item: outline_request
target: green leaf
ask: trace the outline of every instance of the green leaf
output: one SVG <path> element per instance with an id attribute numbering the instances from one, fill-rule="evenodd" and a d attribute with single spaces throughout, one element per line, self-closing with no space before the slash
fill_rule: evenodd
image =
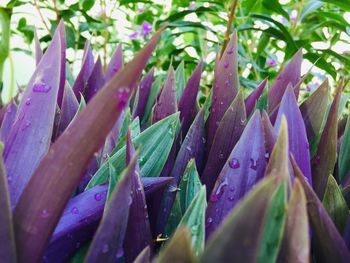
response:
<path id="1" fill-rule="evenodd" d="M 155 100 L 161 88 L 161 85 L 162 79 L 160 76 L 156 78 L 152 85 L 148 100 L 146 106 L 145 111 L 143 117 L 141 121 L 141 125 L 144 125 L 150 119 L 153 105 L 154 105 Z"/>
<path id="2" fill-rule="evenodd" d="M 175 76 L 176 90 L 177 99 L 178 101 L 181 96 L 183 91 L 186 83 L 185 77 L 185 73 L 184 62 L 183 59 L 180 64 L 178 66 L 175 72 Z"/>
<path id="3" fill-rule="evenodd" d="M 117 171 L 115 167 L 111 161 L 109 155 L 108 158 L 109 182 L 107 196 L 106 200 L 105 207 L 108 207 L 111 195 L 112 195 L 113 191 L 117 185 L 121 178 L 123 178 L 125 174 L 126 169 L 124 169 L 124 170 L 121 174 L 117 173 Z"/>
<path id="4" fill-rule="evenodd" d="M 340 234 L 342 234 L 345 228 L 347 220 L 349 213 L 349 209 L 344 198 L 342 193 L 336 181 L 332 175 L 328 176 L 328 181 L 324 196 L 322 201 L 323 205 L 327 211 L 334 223 L 338 229 Z"/>
<path id="5" fill-rule="evenodd" d="M 334 4 L 336 6 L 340 7 L 345 10 L 348 11 L 350 11 L 350 3 L 349 1 L 339 0 L 319 0 L 326 3 Z"/>
<path id="6" fill-rule="evenodd" d="M 175 113 L 151 126 L 134 139 L 133 143 L 136 149 L 140 147 L 139 161 L 141 170 L 141 175 L 144 177 L 158 177 L 164 165 L 173 143 L 176 131 L 179 125 L 179 113 Z M 108 164 L 104 163 L 93 177 L 87 186 L 88 189 L 99 184 L 104 183 L 108 180 Z M 125 146 L 110 157 L 111 163 L 115 166 L 116 174 L 120 174 L 125 167 Z"/>
<path id="7" fill-rule="evenodd" d="M 179 224 L 179 227 L 186 226 L 190 231 L 192 242 L 192 246 L 196 255 L 198 255 L 202 253 L 204 249 L 205 237 L 205 211 L 207 206 L 206 197 L 206 189 L 203 185 L 200 190 L 193 199 L 190 205 L 186 211 Z"/>
<path id="8" fill-rule="evenodd" d="M 268 207 L 267 218 L 265 224 L 259 252 L 258 257 L 258 262 L 264 263 L 267 262 L 275 262 L 278 254 L 282 239 L 284 228 L 286 216 L 286 186 L 283 182 L 276 191 L 273 196 L 271 202 L 269 209 Z"/>
<path id="9" fill-rule="evenodd" d="M 340 146 L 339 158 L 338 162 L 339 176 L 340 181 L 341 181 L 349 174 L 350 170 L 350 114 L 349 114 L 346 125 L 345 130 L 343 137 L 343 139 Z"/>
<path id="10" fill-rule="evenodd" d="M 95 0 L 80 0 L 80 2 L 79 0 L 80 4 L 84 11 L 88 11 L 89 10 L 94 6 L 95 2 Z"/>

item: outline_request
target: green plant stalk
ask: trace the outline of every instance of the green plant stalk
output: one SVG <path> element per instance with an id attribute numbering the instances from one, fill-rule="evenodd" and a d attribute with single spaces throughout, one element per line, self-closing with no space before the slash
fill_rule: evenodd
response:
<path id="1" fill-rule="evenodd" d="M 1 29 L 0 52 L 0 87 L 2 90 L 2 79 L 5 61 L 9 54 L 10 38 L 10 22 L 12 11 L 12 9 L 0 8 L 0 21 Z"/>

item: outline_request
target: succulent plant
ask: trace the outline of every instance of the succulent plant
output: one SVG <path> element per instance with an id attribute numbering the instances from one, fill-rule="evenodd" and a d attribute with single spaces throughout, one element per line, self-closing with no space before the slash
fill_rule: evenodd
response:
<path id="1" fill-rule="evenodd" d="M 300 97 L 302 50 L 298 51 L 269 87 L 267 78 L 246 98 L 239 84 L 237 35 L 235 31 L 221 56 L 217 56 L 211 94 L 202 106 L 197 101 L 203 64 L 201 61 L 186 82 L 184 70 L 174 70 L 171 65 L 164 84 L 153 69 L 141 76 L 163 30 L 159 30 L 131 61 L 124 65 L 120 44 L 104 72 L 99 57 L 95 61 L 88 41 L 86 45 L 81 69 L 72 87 L 66 82 L 65 35 L 64 23 L 60 23 L 47 50 L 43 54 L 37 44 L 37 67 L 23 94 L 4 107 L 0 135 L 4 145 L 0 168 L 0 238 L 0 253 L 2 262 L 266 262 L 350 262 L 350 223 L 348 206 L 350 202 L 350 122 L 340 118 L 343 83 L 339 84 L 331 103 L 329 103 L 330 88 L 327 80 L 307 98 Z"/>

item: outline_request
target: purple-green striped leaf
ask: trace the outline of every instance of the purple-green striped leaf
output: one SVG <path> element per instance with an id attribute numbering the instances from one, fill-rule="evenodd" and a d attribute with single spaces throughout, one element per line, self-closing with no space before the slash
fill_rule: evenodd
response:
<path id="1" fill-rule="evenodd" d="M 265 78 L 253 92 L 245 99 L 245 103 L 246 115 L 249 116 L 254 111 L 255 107 L 263 92 L 267 84 L 268 80 L 268 78 Z"/>
<path id="2" fill-rule="evenodd" d="M 31 78 L 25 91 L 17 111 L 16 119 L 9 133 L 6 141 L 3 155 L 8 177 L 9 187 L 10 192 L 11 206 L 15 207 L 22 192 L 40 161 L 47 152 L 50 145 L 54 122 L 57 96 L 60 82 L 60 61 L 61 47 L 60 32 L 57 30 L 49 47 L 45 53 Z M 40 118 L 37 117 L 40 113 Z"/>
<path id="3" fill-rule="evenodd" d="M 237 36 L 237 32 L 235 31 L 232 36 L 220 60 L 217 57 L 217 62 L 215 66 L 214 80 L 213 93 L 213 97 L 210 111 L 208 119 L 207 138 L 207 152 L 208 154 L 212 145 L 216 131 L 222 118 L 229 107 L 233 99 L 236 95 L 239 89 L 238 68 L 238 57 Z"/>
<path id="4" fill-rule="evenodd" d="M 257 258 L 259 250 L 260 241 L 262 240 L 262 235 L 269 205 L 271 201 L 274 192 L 278 187 L 279 180 L 274 177 L 267 177 L 257 184 L 255 188 L 248 193 L 237 206 L 227 217 L 227 218 L 216 232 L 212 236 L 208 242 L 205 250 L 201 258 L 201 262 L 205 263 L 218 262 L 230 262 L 234 259 L 235 262 L 242 262 L 249 263 L 258 262 Z M 209 220 L 206 224 L 210 224 Z"/>
<path id="5" fill-rule="evenodd" d="M 341 97 L 342 89 L 343 84 L 341 82 L 336 93 L 329 111 L 326 123 L 321 136 L 317 151 L 315 156 L 312 160 L 312 170 L 313 188 L 321 200 L 323 197 L 329 175 L 332 174 L 336 163 L 337 155 L 337 140 L 338 118 L 339 106 Z"/>
<path id="6" fill-rule="evenodd" d="M 203 139 L 205 135 L 204 126 L 204 122 L 203 109 L 197 115 L 186 136 L 177 155 L 175 162 L 170 174 L 170 177 L 175 178 L 167 187 L 164 193 L 159 210 L 158 214 L 156 230 L 157 234 L 163 233 L 167 221 L 169 217 L 180 182 L 183 174 L 189 161 L 193 158 L 195 159 L 196 165 L 199 171 L 203 168 L 204 150 L 204 141 Z"/>
<path id="7" fill-rule="evenodd" d="M 161 34 L 162 28 L 139 53 L 110 81 L 98 93 L 52 146 L 47 155 L 43 158 L 23 193 L 14 213 L 15 231 L 17 248 L 21 251 L 20 260 L 30 262 L 36 262 L 40 259 L 44 249 L 49 241 L 51 234 L 59 220 L 60 215 L 69 199 L 71 194 L 78 184 L 82 173 L 93 156 L 101 147 L 105 138 L 122 111 L 130 95 L 131 90 L 127 87 L 134 87 L 155 46 Z M 48 210 L 49 217 L 42 217 L 42 210 Z"/>
<path id="8" fill-rule="evenodd" d="M 142 120 L 147 103 L 148 102 L 152 86 L 154 79 L 154 68 L 152 68 L 148 74 L 143 78 L 138 88 L 138 98 L 137 105 L 133 114 L 133 118 L 139 117 L 141 121 Z"/>
<path id="9" fill-rule="evenodd" d="M 245 128 L 241 137 L 235 146 L 230 155 L 218 177 L 209 199 L 206 217 L 206 231 L 207 239 L 212 234 L 244 195 L 263 177 L 266 165 L 265 156 L 265 152 L 263 130 L 259 111 L 256 111 L 253 115 Z"/>
<path id="10" fill-rule="evenodd" d="M 312 229 L 313 243 L 315 244 L 315 248 L 312 250 L 315 252 L 314 256 L 321 262 L 350 262 L 350 253 L 342 237 L 339 233 L 336 227 L 329 216 L 326 210 L 319 199 L 316 194 L 306 181 L 302 173 L 293 157 L 292 156 L 291 161 L 293 168 L 295 177 L 299 178 L 301 184 L 304 190 L 306 196 L 307 202 L 307 210 Z"/>
<path id="11" fill-rule="evenodd" d="M 272 152 L 276 141 L 276 137 L 277 137 L 275 132 L 268 115 L 266 111 L 264 109 L 262 112 L 262 123 L 264 134 L 265 147 L 266 151 L 265 154 L 265 158 L 268 162 L 270 156 Z"/>
<path id="12" fill-rule="evenodd" d="M 218 176 L 227 160 L 232 150 L 240 138 L 245 126 L 246 122 L 246 117 L 244 101 L 242 92 L 239 92 L 233 101 L 220 122 L 214 138 L 212 146 L 208 155 L 206 165 L 201 177 L 202 182 L 206 185 L 208 195 L 210 194 L 214 186 Z"/>
<path id="13" fill-rule="evenodd" d="M 300 78 L 301 72 L 301 65 L 303 56 L 301 48 L 293 57 L 287 65 L 279 74 L 276 78 L 268 92 L 268 108 L 269 114 L 274 113 L 277 109 L 283 96 L 288 85 L 290 82 L 294 86 L 298 84 Z M 297 99 L 299 92 L 299 87 L 295 87 L 294 92 Z"/>
<path id="14" fill-rule="evenodd" d="M 181 132 L 182 137 L 186 137 L 185 136 L 195 117 L 197 112 L 196 103 L 197 96 L 199 89 L 200 82 L 202 71 L 203 62 L 201 61 L 197 66 L 188 80 L 184 90 L 180 98 L 178 106 L 180 112 Z"/>
<path id="15" fill-rule="evenodd" d="M 79 103 L 76 97 L 75 96 L 73 91 L 67 81 L 66 84 L 64 93 L 61 110 L 61 115 L 59 129 L 59 134 L 60 134 L 66 129 L 73 119 L 77 112 L 79 107 Z"/>
<path id="16" fill-rule="evenodd" d="M 284 115 L 286 119 L 287 123 L 288 135 L 288 148 L 290 153 L 292 153 L 298 165 L 301 169 L 303 173 L 306 177 L 309 183 L 312 184 L 311 168 L 310 164 L 309 145 L 305 127 L 303 119 L 297 103 L 293 89 L 293 88 L 290 84 L 286 90 L 279 107 L 278 114 L 275 123 L 274 127 L 276 134 L 281 126 L 282 116 Z"/>

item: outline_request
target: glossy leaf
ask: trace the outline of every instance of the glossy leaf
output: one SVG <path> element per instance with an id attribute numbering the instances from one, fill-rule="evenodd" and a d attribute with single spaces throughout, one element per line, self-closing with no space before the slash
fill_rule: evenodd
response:
<path id="1" fill-rule="evenodd" d="M 174 140 L 175 128 L 178 124 L 179 120 L 178 118 L 179 114 L 176 113 L 151 126 L 133 140 L 134 147 L 140 147 L 140 161 L 141 175 L 144 177 L 155 177 L 159 176 L 169 153 Z M 107 182 L 108 177 L 108 164 L 104 163 L 100 168 L 88 184 L 87 188 L 90 188 L 99 184 Z M 116 169 L 116 173 L 119 175 L 125 166 L 125 146 L 111 156 L 110 159 Z"/>
<path id="2" fill-rule="evenodd" d="M 304 191 L 298 178 L 295 178 L 294 184 L 288 204 L 287 211 L 287 216 L 284 233 L 283 239 L 278 257 L 277 262 L 284 263 L 309 263 L 310 255 L 310 246 L 308 218 L 306 204 L 306 199 Z"/>
<path id="3" fill-rule="evenodd" d="M 302 53 L 302 49 L 300 49 L 294 56 L 284 69 L 279 74 L 273 83 L 268 93 L 268 106 L 269 114 L 273 113 L 277 108 L 289 83 L 291 83 L 293 87 L 299 82 L 300 77 L 301 73 Z M 294 92 L 297 99 L 299 92 L 299 88 L 295 88 Z"/>
<path id="4" fill-rule="evenodd" d="M 300 110 L 303 117 L 308 138 L 309 142 L 316 139 L 316 138 L 321 132 L 322 124 L 328 107 L 329 95 L 329 86 L 327 78 L 314 93 L 312 93 L 310 97 L 305 100 L 300 106 Z"/>
<path id="5" fill-rule="evenodd" d="M 260 114 L 257 110 L 251 118 L 246 127 L 241 137 L 232 151 L 230 155 L 218 177 L 209 199 L 206 217 L 206 231 L 207 239 L 213 233 L 227 216 L 237 203 L 263 176 L 266 166 L 264 140 Z"/>
<path id="6" fill-rule="evenodd" d="M 252 263 L 257 261 L 259 246 L 262 236 L 264 223 L 266 219 L 268 207 L 271 202 L 272 196 L 278 184 L 278 180 L 274 177 L 267 177 L 257 184 L 257 186 L 242 199 L 237 206 L 227 217 L 227 218 L 216 232 L 212 236 L 207 243 L 206 248 L 201 258 L 201 262 L 205 263 L 214 262 L 229 262 L 233 259 L 238 262 Z M 211 220 L 207 219 L 207 224 L 211 224 Z"/>
<path id="7" fill-rule="evenodd" d="M 304 190 L 306 196 L 307 202 L 307 208 L 308 214 L 312 229 L 313 237 L 313 243 L 315 243 L 316 253 L 320 262 L 348 262 L 350 259 L 350 253 L 342 237 L 339 233 L 324 207 L 314 191 L 306 182 L 302 173 L 295 161 L 294 158 L 291 158 L 294 174 L 300 181 Z"/>
<path id="8" fill-rule="evenodd" d="M 202 253 L 204 249 L 205 235 L 205 212 L 207 204 L 206 199 L 206 191 L 205 186 L 202 186 L 198 193 L 195 196 L 192 201 L 181 220 L 178 227 L 185 226 L 189 229 L 192 242 L 192 246 L 194 251 L 197 256 Z"/>
<path id="9" fill-rule="evenodd" d="M 238 68 L 238 57 L 237 36 L 237 32 L 235 31 L 232 36 L 221 58 L 215 66 L 213 93 L 213 97 L 210 111 L 208 119 L 207 138 L 207 151 L 209 152 L 213 142 L 217 129 L 222 118 L 229 107 L 233 99 L 236 95 L 239 89 Z"/>
<path id="10" fill-rule="evenodd" d="M 240 138 L 245 126 L 246 122 L 246 116 L 245 109 L 242 92 L 239 92 L 233 101 L 220 122 L 214 138 L 212 146 L 208 155 L 206 165 L 201 177 L 202 182 L 206 185 L 208 195 L 210 194 L 215 184 L 217 178 L 232 150 Z"/>
<path id="11" fill-rule="evenodd" d="M 134 155 L 132 160 L 124 172 L 117 187 L 113 191 L 110 202 L 106 209 L 99 225 L 93 238 L 88 252 L 85 259 L 86 263 L 92 262 L 91 263 L 100 261 L 105 262 L 110 262 L 122 257 L 124 254 L 123 247 L 123 243 L 126 231 L 128 221 L 130 205 L 131 205 L 132 201 L 131 193 L 133 181 L 133 177 L 137 163 L 137 155 Z"/>
<path id="12" fill-rule="evenodd" d="M 17 262 L 16 255 L 16 250 L 12 218 L 12 214 L 8 189 L 6 172 L 3 161 L 2 156 L 3 145 L 1 142 L 0 147 L 1 147 L 0 154 L 0 207 L 1 211 L 0 216 L 0 253 L 1 261 L 6 262 L 13 263 Z"/>
<path id="13" fill-rule="evenodd" d="M 346 177 L 350 172 L 350 113 L 347 119 L 347 120 L 345 129 L 342 142 L 341 142 L 339 154 L 338 166 L 339 176 L 340 181 L 344 180 Z"/>
<path id="14" fill-rule="evenodd" d="M 3 155 L 8 177 L 11 205 L 14 209 L 24 188 L 27 184 L 40 161 L 47 152 L 50 145 L 54 122 L 57 96 L 60 82 L 60 59 L 61 47 L 60 32 L 57 30 L 49 47 L 45 53 L 30 80 L 21 100 L 13 126 L 9 133 L 6 141 Z M 40 112 L 40 118 L 37 117 Z"/>
<path id="15" fill-rule="evenodd" d="M 338 230 L 341 235 L 344 231 L 349 213 L 349 209 L 344 198 L 342 193 L 336 181 L 332 175 L 328 176 L 328 180 L 324 196 L 322 202 L 324 207 L 327 211 L 329 215 L 338 229 Z"/>
<path id="16" fill-rule="evenodd" d="M 106 72 L 104 77 L 106 82 L 107 82 L 115 76 L 115 75 L 123 66 L 123 61 L 122 46 L 123 45 L 119 44 L 110 61 L 107 67 Z"/>
<path id="17" fill-rule="evenodd" d="M 254 110 L 258 101 L 263 93 L 268 81 L 268 78 L 265 78 L 253 92 L 245 99 L 245 103 L 246 115 L 249 116 Z"/>
<path id="18" fill-rule="evenodd" d="M 288 151 L 292 153 L 298 165 L 308 180 L 309 183 L 312 184 L 311 168 L 310 164 L 309 145 L 304 123 L 294 93 L 293 88 L 290 84 L 286 90 L 279 107 L 278 114 L 275 123 L 274 127 L 276 133 L 281 126 L 282 116 L 284 115 L 286 119 L 287 123 L 288 135 Z"/>
<path id="19" fill-rule="evenodd" d="M 194 158 L 199 170 L 203 164 L 204 142 L 202 138 L 204 137 L 204 120 L 203 111 L 201 110 L 197 115 L 186 136 L 177 155 L 173 169 L 171 170 L 170 177 L 175 179 L 169 184 L 164 193 L 159 210 L 157 221 L 157 234 L 163 233 L 167 221 L 176 196 L 176 193 L 178 188 L 183 174 L 190 159 Z"/>
<path id="20" fill-rule="evenodd" d="M 202 70 L 203 62 L 200 62 L 195 69 L 187 82 L 181 97 L 180 98 L 178 107 L 180 112 L 180 116 L 181 126 L 182 137 L 185 136 L 189 128 L 195 117 L 197 109 L 196 100 L 199 89 Z M 178 86 L 177 89 L 178 91 Z"/>
<path id="21" fill-rule="evenodd" d="M 77 118 L 53 144 L 49 152 L 40 163 L 29 183 L 25 189 L 17 206 L 14 215 L 16 242 L 18 248 L 21 252 L 20 260 L 24 259 L 28 262 L 35 262 L 39 260 L 48 241 L 71 194 L 80 181 L 80 176 L 95 152 L 99 150 L 103 143 L 106 136 L 119 116 L 121 111 L 124 107 L 129 95 L 127 87 L 133 87 L 138 77 L 141 73 L 159 38 L 161 31 L 159 31 L 141 51 L 95 96 Z M 42 218 L 41 214 L 44 209 L 48 210 L 50 217 Z"/>
<path id="22" fill-rule="evenodd" d="M 341 95 L 342 87 L 342 82 L 338 88 L 329 111 L 326 123 L 322 133 L 316 155 L 312 160 L 312 171 L 313 187 L 318 196 L 322 199 L 323 197 L 329 175 L 333 174 L 333 170 L 336 162 L 337 148 L 337 134 L 338 112 Z"/>

